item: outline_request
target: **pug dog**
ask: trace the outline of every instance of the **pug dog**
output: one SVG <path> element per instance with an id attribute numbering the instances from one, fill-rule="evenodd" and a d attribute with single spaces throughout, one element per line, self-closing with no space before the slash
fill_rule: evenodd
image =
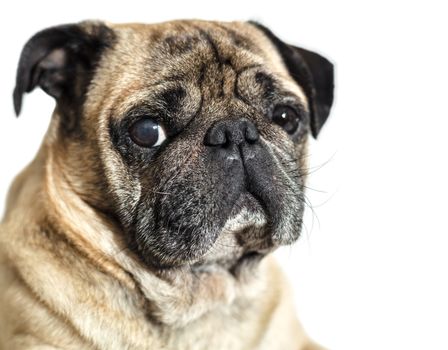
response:
<path id="1" fill-rule="evenodd" d="M 270 349 L 319 349 L 306 334 L 295 316 L 290 287 L 270 252 L 297 240 L 301 232 L 307 171 L 307 140 L 310 134 L 316 138 L 328 116 L 333 99 L 333 65 L 319 54 L 284 43 L 265 27 L 255 22 L 217 22 L 183 20 L 156 24 L 118 24 L 90 21 L 53 27 L 37 33 L 25 45 L 20 58 L 13 97 L 15 110 L 19 115 L 24 94 L 38 87 L 57 101 L 47 133 L 35 158 L 11 185 L 0 233 L 0 349 Z"/>

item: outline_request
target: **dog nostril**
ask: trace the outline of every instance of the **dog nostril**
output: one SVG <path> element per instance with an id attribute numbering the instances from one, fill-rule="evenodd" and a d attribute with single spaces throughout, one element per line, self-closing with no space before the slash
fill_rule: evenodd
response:
<path id="1" fill-rule="evenodd" d="M 207 132 L 204 140 L 204 144 L 208 146 L 225 146 L 228 142 L 228 136 L 226 131 L 221 128 L 210 128 Z"/>
<path id="2" fill-rule="evenodd" d="M 226 148 L 232 145 L 232 144 L 239 145 L 243 143 L 248 143 L 252 144 L 259 140 L 259 133 L 254 123 L 244 118 L 239 119 L 218 121 L 218 122 L 214 124 L 208 129 L 204 138 L 204 144 L 207 146 L 220 146 Z"/>

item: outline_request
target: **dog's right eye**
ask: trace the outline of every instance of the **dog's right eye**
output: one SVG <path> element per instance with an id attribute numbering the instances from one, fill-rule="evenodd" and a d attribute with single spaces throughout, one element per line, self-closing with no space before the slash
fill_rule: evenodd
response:
<path id="1" fill-rule="evenodd" d="M 129 129 L 129 135 L 133 142 L 142 147 L 148 148 L 157 146 L 161 145 L 166 138 L 165 132 L 159 124 L 153 120 L 148 118 L 144 118 L 135 122 Z"/>
<path id="2" fill-rule="evenodd" d="M 275 107 L 273 114 L 273 121 L 280 126 L 287 132 L 291 135 L 295 133 L 299 126 L 300 121 L 300 117 L 296 111 L 292 108 L 288 106 L 281 105 Z"/>

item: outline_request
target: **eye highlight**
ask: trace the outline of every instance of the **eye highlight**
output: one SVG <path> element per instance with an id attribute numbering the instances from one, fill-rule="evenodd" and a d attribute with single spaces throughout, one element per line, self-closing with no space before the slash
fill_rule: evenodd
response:
<path id="1" fill-rule="evenodd" d="M 287 132 L 292 135 L 297 130 L 301 120 L 300 116 L 294 108 L 285 105 L 275 106 L 272 116 L 272 121 L 283 128 Z"/>
<path id="2" fill-rule="evenodd" d="M 142 147 L 148 148 L 155 147 L 161 145 L 166 138 L 165 132 L 161 126 L 156 122 L 149 118 L 142 118 L 130 126 L 129 131 L 129 135 L 133 142 Z"/>

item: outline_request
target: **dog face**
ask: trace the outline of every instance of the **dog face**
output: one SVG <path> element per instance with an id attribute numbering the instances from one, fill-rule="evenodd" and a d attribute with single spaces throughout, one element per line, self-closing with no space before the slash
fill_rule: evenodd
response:
<path id="1" fill-rule="evenodd" d="M 116 25 L 91 22 L 50 28 L 35 35 L 25 46 L 19 65 L 14 99 L 16 112 L 20 112 L 22 94 L 38 86 L 56 99 L 57 104 L 48 141 L 75 193 L 119 227 L 129 247 L 149 268 L 166 269 L 188 264 L 198 268 L 211 264 L 223 265 L 235 271 L 281 245 L 293 243 L 300 235 L 304 205 L 304 183 L 307 171 L 305 159 L 308 133 L 316 136 L 327 117 L 332 103 L 333 66 L 319 55 L 283 43 L 267 29 L 255 23 L 226 23 L 191 21 L 177 21 L 153 25 Z"/>

